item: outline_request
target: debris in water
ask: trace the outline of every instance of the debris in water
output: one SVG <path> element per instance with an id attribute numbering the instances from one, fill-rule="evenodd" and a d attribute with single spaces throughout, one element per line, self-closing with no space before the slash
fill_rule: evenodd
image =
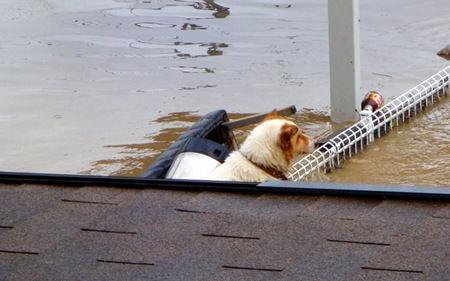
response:
<path id="1" fill-rule="evenodd" d="M 450 60 L 450 44 L 449 44 L 446 46 L 437 53 L 437 55 L 445 59 Z"/>

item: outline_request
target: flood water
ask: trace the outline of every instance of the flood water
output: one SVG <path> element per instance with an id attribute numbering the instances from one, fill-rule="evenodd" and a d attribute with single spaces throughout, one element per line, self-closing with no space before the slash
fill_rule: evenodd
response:
<path id="1" fill-rule="evenodd" d="M 328 116 L 329 95 L 327 9 L 325 0 L 280 1 L 258 0 L 245 1 L 129 0 L 66 1 L 56 0 L 4 0 L 0 8 L 0 171 L 17 171 L 96 174 L 138 175 L 177 137 L 200 116 L 212 110 L 223 108 L 239 117 L 246 114 L 269 111 L 294 104 L 301 111 L 293 118 L 312 135 L 334 130 L 337 126 L 330 123 Z M 416 0 L 361 0 L 361 40 L 362 96 L 369 90 L 377 90 L 387 98 L 397 96 L 448 64 L 434 53 L 450 42 L 450 5 L 447 0 L 420 1 Z M 449 184 L 449 102 L 443 101 L 421 116 L 393 132 L 350 161 L 341 169 L 327 176 L 324 180 L 375 183 Z M 244 130 L 237 132 L 241 139 L 247 134 Z"/>
<path id="2" fill-rule="evenodd" d="M 422 185 L 449 186 L 450 180 L 450 97 L 447 97 L 409 122 L 396 128 L 387 135 L 377 140 L 362 152 L 351 158 L 340 168 L 322 178 L 322 180 L 358 183 L 385 184 L 401 184 L 405 185 L 412 184 Z"/>

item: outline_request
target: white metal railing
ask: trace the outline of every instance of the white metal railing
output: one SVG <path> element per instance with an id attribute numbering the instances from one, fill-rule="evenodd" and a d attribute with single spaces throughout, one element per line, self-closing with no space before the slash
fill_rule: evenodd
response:
<path id="1" fill-rule="evenodd" d="M 294 181 L 306 180 L 311 175 L 322 170 L 332 169 L 340 165 L 340 162 L 351 156 L 373 141 L 375 136 L 379 138 L 395 126 L 416 115 L 417 112 L 434 103 L 435 98 L 445 95 L 450 83 L 450 65 L 424 81 L 393 100 L 374 112 L 371 113 L 329 140 L 310 154 L 301 159 L 293 165 L 290 173 L 288 179 Z"/>

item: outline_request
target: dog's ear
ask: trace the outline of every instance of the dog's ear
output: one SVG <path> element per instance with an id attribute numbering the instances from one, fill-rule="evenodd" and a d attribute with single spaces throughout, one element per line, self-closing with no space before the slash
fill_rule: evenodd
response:
<path id="1" fill-rule="evenodd" d="M 273 109 L 273 111 L 266 115 L 264 119 L 262 120 L 265 121 L 275 119 L 283 119 L 283 117 L 279 115 L 276 109 Z"/>
<path id="2" fill-rule="evenodd" d="M 283 151 L 285 151 L 290 150 L 292 145 L 291 143 L 291 139 L 298 131 L 299 130 L 297 126 L 289 124 L 285 124 L 281 129 L 280 138 L 280 146 Z"/>
<path id="3" fill-rule="evenodd" d="M 266 121 L 275 119 L 288 120 L 287 118 L 281 115 L 279 115 L 276 109 L 273 109 L 273 111 L 266 115 L 264 119 L 263 118 L 263 122 Z"/>

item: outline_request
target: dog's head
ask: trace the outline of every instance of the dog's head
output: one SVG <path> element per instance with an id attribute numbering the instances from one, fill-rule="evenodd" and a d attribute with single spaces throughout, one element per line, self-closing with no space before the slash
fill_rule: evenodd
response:
<path id="1" fill-rule="evenodd" d="M 305 153 L 311 153 L 314 149 L 314 142 L 312 138 L 302 132 L 302 129 L 293 122 L 279 115 L 275 112 L 272 112 L 253 130 L 240 149 L 249 159 L 267 167 L 275 167 L 287 169 L 293 159 L 300 154 Z"/>
<path id="2" fill-rule="evenodd" d="M 312 138 L 302 132 L 301 128 L 291 121 L 277 114 L 278 112 L 274 111 L 267 115 L 263 122 L 272 122 L 279 126 L 281 125 L 279 130 L 278 140 L 278 144 L 280 148 L 283 152 L 287 161 L 289 162 L 295 157 L 300 154 L 307 153 L 311 153 L 314 149 L 314 142 Z M 282 123 L 279 122 L 275 123 L 274 120 L 281 120 Z"/>

